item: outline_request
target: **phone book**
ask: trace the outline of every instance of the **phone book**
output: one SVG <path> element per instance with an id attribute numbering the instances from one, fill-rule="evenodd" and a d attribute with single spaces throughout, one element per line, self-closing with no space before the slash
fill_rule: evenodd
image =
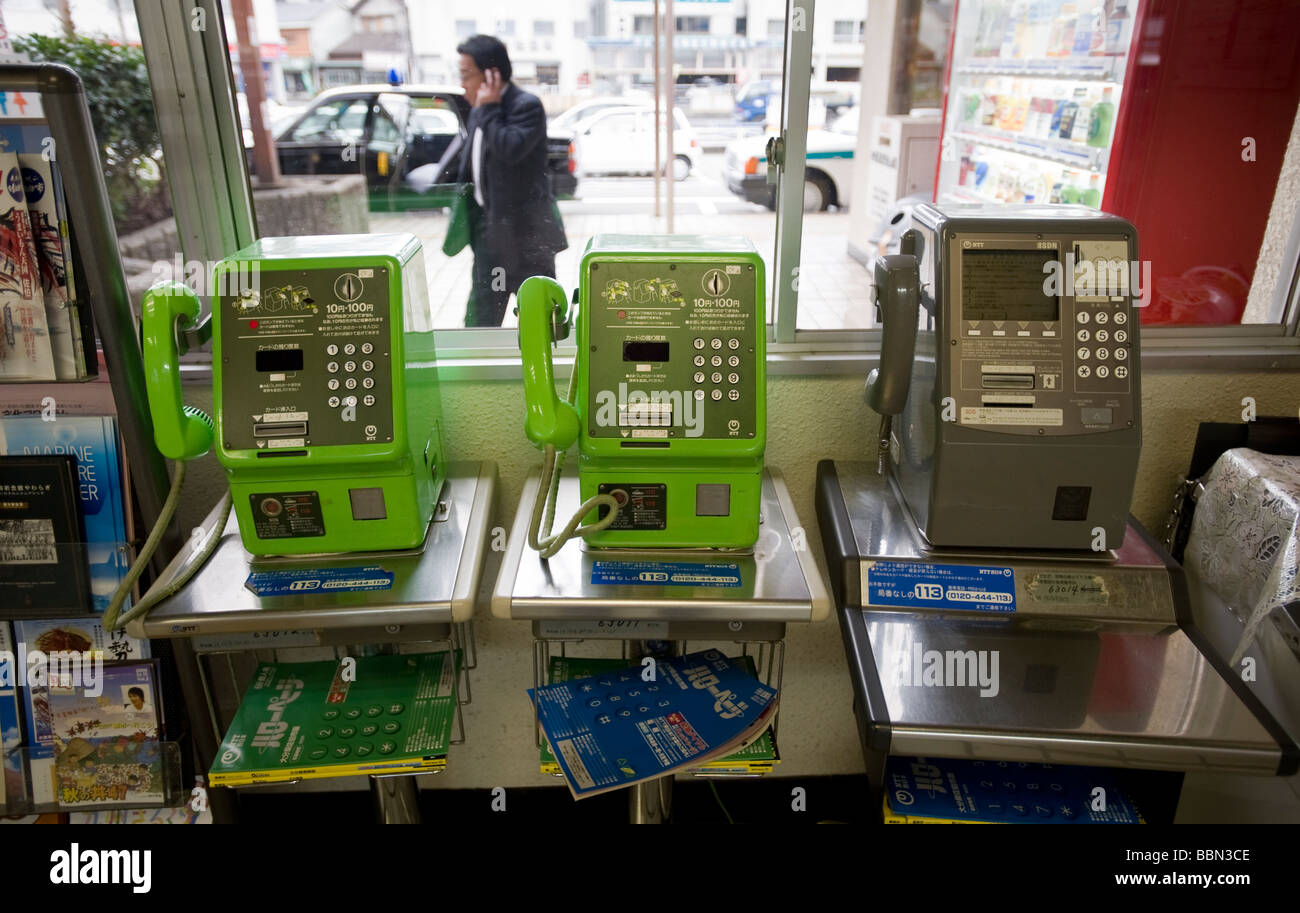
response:
<path id="1" fill-rule="evenodd" d="M 208 777 L 214 787 L 360 775 L 443 770 L 457 706 L 457 681 L 462 655 L 445 652 L 354 657 L 339 661 L 264 664 L 259 667 L 220 746 Z"/>
<path id="2" fill-rule="evenodd" d="M 751 776 L 770 773 L 780 761 L 771 729 L 768 728 L 756 739 L 741 749 L 726 756 L 702 765 L 697 770 L 704 774 L 725 774 Z M 551 656 L 550 661 L 550 684 L 628 670 L 627 660 L 619 658 L 599 658 L 560 656 Z M 561 777 L 562 771 L 551 750 L 549 743 L 544 740 L 540 750 L 540 772 Z M 752 657 L 744 655 L 730 658 L 730 662 L 742 664 L 749 675 L 758 678 Z M 641 670 L 638 666 L 635 670 L 639 677 Z"/>
<path id="3" fill-rule="evenodd" d="M 893 757 L 886 761 L 883 812 L 885 824 L 993 823 L 1008 824 L 1141 824 L 1145 821 L 1113 772 L 1104 768 L 961 759 Z"/>
<path id="4" fill-rule="evenodd" d="M 53 733 L 54 765 L 57 801 L 62 809 L 83 806 L 133 806 L 162 804 L 166 799 L 161 739 L 163 728 L 156 659 L 143 661 L 106 663 L 94 689 L 60 682 L 53 675 L 48 685 L 48 700 Z"/>
<path id="5" fill-rule="evenodd" d="M 0 381 L 57 380 L 54 352 L 44 299 L 40 286 L 33 239 L 25 201 L 21 171 L 16 154 L 0 152 Z"/>
<path id="6" fill-rule="evenodd" d="M 78 461 L 79 493 L 84 524 L 93 611 L 103 613 L 119 583 L 129 572 L 123 474 L 115 417 L 104 416 L 56 415 L 54 421 L 45 421 L 42 415 L 0 416 L 0 455 L 34 456 L 73 455 Z"/>
<path id="7" fill-rule="evenodd" d="M 0 577 L 5 578 L 5 597 L 0 606 L 0 616 L 26 618 L 44 616 L 60 616 L 90 611 L 91 602 L 84 530 L 80 505 L 76 457 L 70 455 L 0 456 Z"/>
<path id="8" fill-rule="evenodd" d="M 538 719 L 576 800 L 703 765 L 730 755 L 760 737 L 772 721 L 777 705 L 777 691 L 753 677 L 743 663 L 731 660 L 715 649 L 655 662 L 653 681 L 642 678 L 647 668 L 640 666 L 527 690 L 536 705 Z"/>

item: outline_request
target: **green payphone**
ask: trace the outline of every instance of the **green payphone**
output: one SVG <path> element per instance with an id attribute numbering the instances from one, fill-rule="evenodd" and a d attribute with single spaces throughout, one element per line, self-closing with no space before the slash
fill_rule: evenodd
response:
<path id="1" fill-rule="evenodd" d="M 440 405 L 421 243 L 411 233 L 262 239 L 220 262 L 215 268 L 212 322 L 215 426 L 196 410 L 181 407 L 177 331 L 198 318 L 199 298 L 179 282 L 156 287 L 146 295 L 143 314 L 147 388 L 159 451 L 175 461 L 197 458 L 215 442 L 217 458 L 226 473 L 243 544 L 253 555 L 286 555 L 418 548 L 422 544 L 444 479 Z"/>
<path id="2" fill-rule="evenodd" d="M 519 329 L 526 398 L 526 435 L 545 452 L 541 484 L 530 530 L 530 544 L 548 558 L 575 534 L 602 548 L 749 548 L 757 540 L 765 437 L 765 298 L 763 261 L 747 238 L 733 237 L 603 235 L 592 238 L 581 263 L 577 305 L 577 357 L 567 399 L 556 396 L 550 349 L 567 331 L 570 318 L 566 293 L 555 281 L 538 276 L 525 280 L 519 292 Z M 557 456 L 577 441 L 582 505 L 564 530 L 555 536 L 541 535 L 542 498 L 547 497 L 547 531 L 558 482 Z M 588 526 L 577 525 L 591 514 Z"/>

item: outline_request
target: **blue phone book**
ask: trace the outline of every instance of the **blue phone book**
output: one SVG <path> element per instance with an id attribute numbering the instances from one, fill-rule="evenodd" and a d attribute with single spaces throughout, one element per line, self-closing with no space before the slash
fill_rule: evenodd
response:
<path id="1" fill-rule="evenodd" d="M 0 454 L 23 455 L 71 454 L 76 457 L 80 499 L 85 525 L 93 607 L 96 612 L 104 612 L 119 583 L 127 574 L 129 566 L 124 545 L 127 540 L 123 494 L 123 477 L 118 446 L 116 419 L 109 416 L 58 415 L 57 420 L 48 422 L 38 415 L 16 415 L 0 417 Z"/>
<path id="2" fill-rule="evenodd" d="M 527 691 L 536 702 L 538 719 L 575 797 L 579 799 L 695 766 L 732 752 L 763 733 L 775 712 L 778 693 L 717 650 L 708 650 L 655 663 L 653 680 L 644 680 L 642 666 L 564 682 Z"/>

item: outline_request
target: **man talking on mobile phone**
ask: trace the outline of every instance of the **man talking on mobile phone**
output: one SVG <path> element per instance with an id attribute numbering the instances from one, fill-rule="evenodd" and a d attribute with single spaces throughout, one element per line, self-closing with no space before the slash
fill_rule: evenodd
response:
<path id="1" fill-rule="evenodd" d="M 512 70 L 506 47 L 498 38 L 477 34 L 457 46 L 461 84 L 472 107 L 467 127 L 467 141 L 460 157 L 459 181 L 474 184 L 470 240 L 474 255 L 472 287 L 464 325 L 471 327 L 501 326 L 510 297 L 530 275 L 555 277 L 555 254 L 569 246 L 549 184 L 546 116 L 539 98 L 511 83 Z"/>

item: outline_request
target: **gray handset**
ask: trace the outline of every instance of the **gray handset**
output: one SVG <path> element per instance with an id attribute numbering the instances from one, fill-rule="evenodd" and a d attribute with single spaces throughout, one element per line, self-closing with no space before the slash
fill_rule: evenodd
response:
<path id="1" fill-rule="evenodd" d="M 912 371 L 919 316 L 920 296 L 919 261 L 915 254 L 915 233 L 909 231 L 902 241 L 903 253 L 879 257 L 875 264 L 875 283 L 873 295 L 883 332 L 879 367 L 870 372 L 866 381 L 865 398 L 869 407 L 882 417 L 878 445 L 878 473 L 883 475 L 890 448 L 893 418 L 903 410 L 907 401 Z"/>

